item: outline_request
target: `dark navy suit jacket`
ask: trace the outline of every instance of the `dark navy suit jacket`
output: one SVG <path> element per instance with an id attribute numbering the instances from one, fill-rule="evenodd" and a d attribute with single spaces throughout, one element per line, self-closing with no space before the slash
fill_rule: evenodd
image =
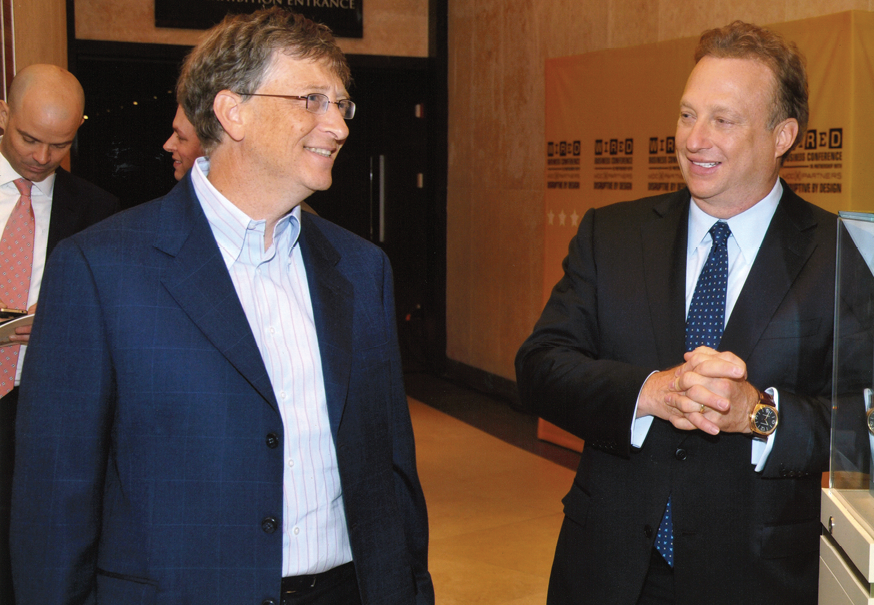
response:
<path id="1" fill-rule="evenodd" d="M 186 177 L 165 197 L 124 212 L 58 245 L 47 270 L 23 375 L 13 496 L 12 551 L 16 595 L 23 603 L 253 604 L 278 602 L 282 560 L 283 426 L 265 366 L 206 218 Z M 433 603 L 433 589 L 427 567 L 427 516 L 415 464 L 414 445 L 397 344 L 390 265 L 377 247 L 322 219 L 303 212 L 300 243 L 310 287 L 351 546 L 364 604 Z"/>
<path id="2" fill-rule="evenodd" d="M 746 361 L 750 382 L 759 389 L 778 388 L 781 421 L 765 469 L 759 474 L 750 463 L 751 441 L 746 435 L 675 430 L 668 422 L 656 418 L 641 449 L 630 447 L 630 428 L 639 390 L 649 373 L 683 363 L 685 324 L 685 270 L 690 197 L 688 190 L 592 210 L 585 215 L 564 262 L 565 275 L 556 286 L 536 327 L 515 358 L 521 399 L 538 414 L 586 440 L 577 476 L 564 502 L 566 516 L 556 552 L 548 603 L 635 605 L 647 572 L 656 530 L 671 494 L 674 525 L 674 574 L 678 603 L 739 604 L 816 603 L 819 541 L 820 479 L 828 461 L 835 278 L 836 216 L 803 201 L 784 183 L 784 192 L 718 347 Z"/>
<path id="3" fill-rule="evenodd" d="M 50 254 L 58 242 L 111 215 L 118 210 L 119 200 L 108 192 L 58 167 L 55 179 L 46 254 Z M 12 584 L 9 559 L 8 536 L 12 473 L 14 461 L 14 429 L 18 399 L 18 389 L 14 389 L 0 400 L 0 603 L 12 603 Z"/>

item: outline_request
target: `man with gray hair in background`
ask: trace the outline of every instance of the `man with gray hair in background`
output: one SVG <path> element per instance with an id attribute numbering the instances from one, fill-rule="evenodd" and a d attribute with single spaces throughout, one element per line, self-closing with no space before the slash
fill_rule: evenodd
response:
<path id="1" fill-rule="evenodd" d="M 377 247 L 299 208 L 304 198 L 331 185 L 333 161 L 346 140 L 355 108 L 346 89 L 351 77 L 344 57 L 327 28 L 284 10 L 277 8 L 226 18 L 187 57 L 178 85 L 178 99 L 207 153 L 166 197 L 134 208 L 61 244 L 49 263 L 24 378 L 13 496 L 12 547 L 15 588 L 21 603 L 280 604 L 433 604 L 434 592 L 427 566 L 428 525 L 424 499 L 417 474 L 412 429 L 403 385 L 393 306 L 392 277 L 387 258 Z"/>

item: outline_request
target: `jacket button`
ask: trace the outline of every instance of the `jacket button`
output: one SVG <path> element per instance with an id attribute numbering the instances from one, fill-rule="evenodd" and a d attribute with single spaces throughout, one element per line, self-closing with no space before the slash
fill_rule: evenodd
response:
<path id="1" fill-rule="evenodd" d="M 687 457 L 687 453 L 686 449 L 678 448 L 675 453 L 675 458 L 680 461 L 684 461 Z"/>
<path id="2" fill-rule="evenodd" d="M 266 437 L 266 443 L 269 449 L 273 449 L 277 448 L 279 444 L 279 437 L 274 433 L 269 433 Z"/>
<path id="3" fill-rule="evenodd" d="M 644 533 L 647 538 L 651 538 L 653 534 L 653 530 L 651 526 L 647 525 L 645 525 L 644 529 Z"/>
<path id="4" fill-rule="evenodd" d="M 278 527 L 278 523 L 276 519 L 272 517 L 267 517 L 262 520 L 261 525 L 262 530 L 266 533 L 271 534 L 275 532 Z"/>
<path id="5" fill-rule="evenodd" d="M 275 601 L 272 599 L 265 599 L 262 603 L 261 605 L 276 605 L 276 601 Z"/>

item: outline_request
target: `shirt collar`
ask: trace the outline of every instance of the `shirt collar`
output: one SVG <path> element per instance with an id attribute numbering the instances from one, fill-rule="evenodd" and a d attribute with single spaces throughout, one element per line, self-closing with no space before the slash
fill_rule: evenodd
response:
<path id="1" fill-rule="evenodd" d="M 778 178 L 774 186 L 768 195 L 750 208 L 743 212 L 726 220 L 731 230 L 731 234 L 737 243 L 743 256 L 749 259 L 755 257 L 761 245 L 783 193 L 782 181 Z M 693 200 L 690 205 L 689 233 L 687 251 L 690 256 L 695 250 L 706 238 L 709 243 L 709 230 L 718 219 L 704 212 Z"/>
<path id="2" fill-rule="evenodd" d="M 201 157 L 196 159 L 191 172 L 192 183 L 219 247 L 223 252 L 228 266 L 240 258 L 246 239 L 248 231 L 257 231 L 263 247 L 263 236 L 267 221 L 253 219 L 219 192 L 208 179 L 210 165 L 209 158 Z M 278 247 L 280 242 L 289 241 L 286 253 L 290 255 L 299 238 L 300 230 L 300 205 L 280 219 L 274 228 L 273 239 L 274 247 Z M 288 229 L 290 238 L 282 237 Z"/>
<path id="3" fill-rule="evenodd" d="M 15 171 L 7 159 L 0 152 L 0 186 L 13 188 L 16 192 L 15 185 L 11 183 L 18 178 L 24 178 Z M 56 175 L 56 172 L 53 173 L 40 182 L 33 182 L 33 187 L 37 189 L 40 193 L 46 197 L 51 198 Z"/>

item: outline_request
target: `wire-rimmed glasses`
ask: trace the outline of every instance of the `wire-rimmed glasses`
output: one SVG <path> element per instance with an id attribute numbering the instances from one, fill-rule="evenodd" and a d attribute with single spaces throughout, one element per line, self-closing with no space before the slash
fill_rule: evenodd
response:
<path id="1" fill-rule="evenodd" d="M 330 100 L 328 96 L 320 93 L 312 93 L 305 96 L 255 93 L 236 93 L 245 96 L 253 96 L 272 97 L 306 101 L 305 109 L 311 113 L 318 115 L 325 114 L 330 103 L 337 105 L 341 115 L 344 119 L 348 120 L 353 118 L 356 110 L 356 106 L 354 102 L 348 99 L 344 99 L 336 102 Z"/>

